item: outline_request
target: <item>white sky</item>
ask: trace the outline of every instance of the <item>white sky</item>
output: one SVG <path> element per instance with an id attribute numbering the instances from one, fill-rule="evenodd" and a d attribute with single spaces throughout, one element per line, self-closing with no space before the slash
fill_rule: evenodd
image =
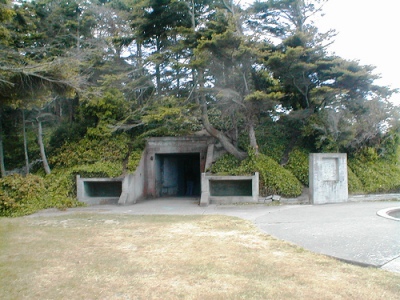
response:
<path id="1" fill-rule="evenodd" d="M 315 25 L 323 31 L 330 28 L 335 29 L 338 33 L 335 39 L 335 43 L 331 46 L 331 50 L 343 58 L 359 60 L 362 65 L 372 65 L 376 66 L 375 73 L 380 74 L 381 78 L 376 83 L 380 85 L 390 86 L 392 88 L 400 88 L 400 77 L 398 73 L 400 69 L 400 43 L 398 30 L 400 30 L 400 16 L 399 14 L 400 2 L 393 0 L 382 0 L 378 1 L 366 0 L 329 0 L 324 8 L 325 16 Z M 392 97 L 393 103 L 400 104 L 400 94 L 396 94 Z"/>

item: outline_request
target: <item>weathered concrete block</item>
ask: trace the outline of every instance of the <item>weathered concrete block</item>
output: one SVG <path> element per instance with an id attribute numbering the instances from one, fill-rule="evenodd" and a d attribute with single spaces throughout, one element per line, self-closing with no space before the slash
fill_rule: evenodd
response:
<path id="1" fill-rule="evenodd" d="M 211 203 L 224 204 L 242 203 L 249 202 L 257 203 L 259 195 L 259 173 L 256 172 L 253 176 L 225 176 L 207 175 L 206 173 L 202 173 L 201 182 L 202 187 L 201 192 L 200 206 L 207 206 Z"/>
<path id="2" fill-rule="evenodd" d="M 316 204 L 348 202 L 348 186 L 347 163 L 347 155 L 340 153 L 314 153 L 309 155 L 309 175 L 310 199 L 311 203 Z"/>

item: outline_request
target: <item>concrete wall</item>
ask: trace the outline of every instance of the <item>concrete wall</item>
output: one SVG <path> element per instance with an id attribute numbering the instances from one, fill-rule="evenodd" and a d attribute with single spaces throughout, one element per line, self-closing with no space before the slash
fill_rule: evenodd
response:
<path id="1" fill-rule="evenodd" d="M 77 199 L 89 205 L 110 204 L 116 204 L 119 200 L 122 189 L 123 178 L 82 178 L 78 175 L 76 178 L 77 182 Z"/>
<path id="2" fill-rule="evenodd" d="M 320 153 L 316 154 L 314 153 L 309 155 L 309 185 L 310 199 L 311 203 L 316 204 L 348 202 L 348 186 L 347 163 L 347 155 L 339 153 Z"/>
<path id="3" fill-rule="evenodd" d="M 257 172 L 252 176 L 218 176 L 202 173 L 201 184 L 201 193 L 200 206 L 207 206 L 211 203 L 226 204 L 252 202 L 256 203 L 259 199 L 259 173 Z M 240 182 L 245 184 L 250 183 L 251 195 L 247 195 L 247 186 L 245 191 L 243 195 L 239 190 L 238 195 L 233 195 L 235 192 L 234 190 L 232 194 L 228 187 L 232 185 L 230 184 L 235 184 L 235 182 Z M 218 181 L 223 184 L 226 183 L 226 196 L 223 196 L 219 191 L 217 196 L 212 194 L 211 188 L 212 182 L 215 182 Z"/>
<path id="4" fill-rule="evenodd" d="M 145 157 L 143 153 L 138 166 L 134 173 L 126 175 L 122 183 L 122 192 L 119 198 L 118 204 L 122 205 L 129 204 L 134 204 L 139 200 L 145 197 L 145 162 Z"/>
<path id="5" fill-rule="evenodd" d="M 89 205 L 110 204 L 118 204 L 122 205 L 127 204 L 133 204 L 145 197 L 145 163 L 144 165 L 145 156 L 143 155 L 135 172 L 118 178 L 81 178 L 78 174 L 76 183 L 77 185 L 77 199 Z"/>

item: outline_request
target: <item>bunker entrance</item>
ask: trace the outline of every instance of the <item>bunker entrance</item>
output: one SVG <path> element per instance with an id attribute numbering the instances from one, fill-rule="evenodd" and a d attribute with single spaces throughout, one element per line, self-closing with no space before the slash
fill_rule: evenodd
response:
<path id="1" fill-rule="evenodd" d="M 156 193 L 158 197 L 170 196 L 191 197 L 200 196 L 201 191 L 200 162 L 200 153 L 190 153 L 186 154 L 155 154 L 156 176 Z"/>

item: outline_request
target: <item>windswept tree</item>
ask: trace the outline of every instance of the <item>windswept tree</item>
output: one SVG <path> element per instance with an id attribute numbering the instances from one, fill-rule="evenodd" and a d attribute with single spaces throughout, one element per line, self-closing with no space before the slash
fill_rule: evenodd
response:
<path id="1" fill-rule="evenodd" d="M 50 37 L 39 29 L 45 22 L 41 20 L 41 16 L 35 3 L 24 3 L 20 6 L 16 6 L 12 9 L 12 13 L 9 18 L 4 20 L 4 27 L 6 28 L 8 38 L 0 41 L 0 111 L 6 106 L 17 108 L 29 108 L 31 103 L 45 102 L 50 99 L 52 94 L 67 95 L 73 95 L 82 85 L 82 77 L 79 72 L 79 61 L 76 56 L 66 51 L 60 52 L 59 42 L 55 40 L 61 38 L 57 36 Z M 5 174 L 4 159 L 0 157 L 3 177 Z"/>
<path id="2" fill-rule="evenodd" d="M 162 83 L 162 78 L 171 67 L 168 60 L 171 56 L 171 47 L 177 42 L 178 36 L 178 28 L 191 28 L 191 20 L 187 5 L 184 1 L 162 0 L 163 1 L 145 0 L 139 0 L 134 2 L 132 26 L 135 32 L 136 44 L 145 46 L 151 50 L 151 54 L 147 59 L 154 65 L 155 73 L 157 94 L 161 95 L 168 87 Z"/>
<path id="3" fill-rule="evenodd" d="M 327 52 L 327 47 L 332 41 L 335 32 L 320 33 L 312 20 L 312 16 L 321 11 L 324 1 L 282 0 L 284 1 L 266 1 L 263 6 L 256 2 L 255 8 L 260 8 L 259 12 L 268 13 L 276 32 L 275 42 L 266 46 L 265 64 L 275 80 L 279 82 L 282 96 L 280 102 L 292 118 L 297 121 L 297 135 L 299 140 L 305 132 L 310 139 L 309 131 L 310 126 L 315 128 L 314 135 L 315 142 L 314 146 L 323 151 L 329 134 L 329 146 L 324 150 L 351 151 L 365 144 L 366 138 L 357 137 L 356 128 L 360 124 L 357 120 L 362 119 L 371 112 L 370 108 L 372 102 L 380 102 L 385 111 L 389 109 L 387 100 L 394 91 L 386 87 L 377 86 L 374 81 L 379 77 L 373 73 L 374 68 L 370 66 L 362 66 L 356 61 L 348 61 Z M 384 122 L 387 115 L 379 114 L 384 119 L 376 120 L 377 124 Z M 342 125 L 347 124 L 346 128 L 339 128 L 338 124 Z M 326 130 L 320 130 L 322 122 Z M 375 134 L 379 133 L 374 129 Z"/>

